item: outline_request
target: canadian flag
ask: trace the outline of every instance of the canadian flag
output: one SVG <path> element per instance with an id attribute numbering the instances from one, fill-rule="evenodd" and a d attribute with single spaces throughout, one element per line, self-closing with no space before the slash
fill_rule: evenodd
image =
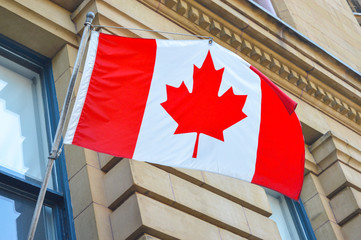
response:
<path id="1" fill-rule="evenodd" d="M 79 89 L 64 141 L 67 144 L 73 144 L 111 155 L 170 166 L 210 171 L 230 176 L 267 187 L 295 199 L 299 198 L 303 182 L 304 160 L 304 142 L 300 123 L 294 111 L 296 104 L 265 76 L 234 53 L 209 40 L 160 40 L 127 38 L 92 32 L 86 61 Z"/>

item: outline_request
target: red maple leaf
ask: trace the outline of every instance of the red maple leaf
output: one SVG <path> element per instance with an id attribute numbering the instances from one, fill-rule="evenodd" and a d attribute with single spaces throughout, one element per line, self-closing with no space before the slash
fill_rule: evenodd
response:
<path id="1" fill-rule="evenodd" d="M 160 104 L 178 124 L 178 126 L 174 134 L 181 134 L 185 133 L 196 132 L 197 136 L 192 158 L 197 158 L 198 142 L 200 133 L 204 134 L 222 141 L 224 141 L 223 131 L 248 116 L 242 112 L 247 96 L 248 95 L 235 95 L 231 86 L 222 96 L 218 96 L 219 89 L 221 84 L 224 68 L 216 70 L 210 53 L 209 50 L 201 69 L 194 65 L 193 82 L 193 90 L 191 94 L 183 81 L 178 88 L 172 86 L 166 85 L 168 100 Z"/>

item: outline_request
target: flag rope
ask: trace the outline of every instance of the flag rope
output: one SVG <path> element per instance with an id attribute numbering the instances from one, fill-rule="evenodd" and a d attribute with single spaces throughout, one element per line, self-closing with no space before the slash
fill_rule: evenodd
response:
<path id="1" fill-rule="evenodd" d="M 208 39 L 213 42 L 213 37 L 209 36 L 197 35 L 193 34 L 179 33 L 163 31 L 158 30 L 144 29 L 135 28 L 123 27 L 116 26 L 98 25 L 92 25 L 92 27 L 109 28 L 123 29 L 130 30 L 140 31 L 153 32 L 167 34 L 179 35 L 184 36 L 188 36 L 202 38 Z"/>

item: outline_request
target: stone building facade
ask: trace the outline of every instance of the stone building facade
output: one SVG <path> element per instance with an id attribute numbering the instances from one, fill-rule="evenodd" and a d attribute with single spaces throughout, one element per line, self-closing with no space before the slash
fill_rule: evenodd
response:
<path id="1" fill-rule="evenodd" d="M 304 181 L 300 205 L 261 187 L 227 177 L 206 172 L 178 169 L 118 158 L 73 146 L 65 146 L 66 175 L 65 186 L 60 192 L 61 209 L 66 212 L 54 220 L 55 233 L 48 239 L 106 239 L 283 239 L 326 239 L 360 239 L 361 232 L 361 27 L 358 22 L 358 13 L 353 13 L 347 0 L 274 0 L 270 1 L 232 0 L 56 0 L 49 1 L 1 0 L 0 4 L 0 28 L 4 49 L 13 49 L 4 45 L 18 45 L 47 59 L 53 72 L 49 79 L 53 82 L 59 109 L 61 109 L 76 56 L 86 14 L 90 11 L 95 13 L 94 25 L 95 29 L 107 33 L 130 37 L 166 39 L 190 39 L 190 36 L 172 35 L 167 32 L 212 36 L 216 42 L 236 53 L 267 76 L 299 104 L 296 110 L 302 125 L 305 141 L 306 157 Z M 18 187 L 3 178 L 12 177 L 5 168 L 0 179 L 5 190 L 11 185 L 17 192 Z M 114 26 L 164 31 L 162 32 L 139 31 L 133 29 L 111 28 L 105 26 Z M 283 209 L 295 206 L 296 211 L 286 214 Z M 3 50 L 0 55 L 11 60 L 9 53 Z M 35 201 L 35 191 L 31 194 L 27 197 Z M 303 209 L 307 215 L 305 219 L 301 217 Z M 20 65 L 27 67 L 27 63 L 23 61 Z M 23 191 L 32 188 L 26 185 Z"/>

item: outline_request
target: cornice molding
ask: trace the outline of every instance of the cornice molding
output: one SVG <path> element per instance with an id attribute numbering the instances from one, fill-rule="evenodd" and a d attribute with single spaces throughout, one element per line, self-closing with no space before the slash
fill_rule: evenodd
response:
<path id="1" fill-rule="evenodd" d="M 215 38 L 217 42 L 240 55 L 240 56 L 265 73 L 281 87 L 314 106 L 333 118 L 346 125 L 356 132 L 361 133 L 361 109 L 360 105 L 361 99 L 360 95 L 353 95 L 359 90 L 351 85 L 349 80 L 344 78 L 340 78 L 341 75 L 348 77 L 352 77 L 354 81 L 358 81 L 355 77 L 344 72 L 334 73 L 337 69 L 330 71 L 303 54 L 296 49 L 289 45 L 281 39 L 277 39 L 271 32 L 277 31 L 277 29 L 273 29 L 266 31 L 260 27 L 250 19 L 231 9 L 226 6 L 220 7 L 219 5 L 216 13 L 192 0 L 137 0 L 149 6 L 159 13 L 178 24 L 189 31 L 195 34 L 209 35 Z M 277 53 L 267 46 L 274 44 L 277 40 L 279 45 L 283 45 L 283 48 L 276 46 Z M 303 51 L 312 51 L 307 55 L 315 55 L 311 45 Z M 211 5 L 222 4 L 222 1 L 209 1 Z M 224 19 L 233 19 L 232 23 Z M 222 18 L 224 14 L 228 14 L 226 18 Z M 261 34 L 257 35 L 253 32 L 256 31 Z M 254 34 L 247 34 L 251 32 Z"/>

